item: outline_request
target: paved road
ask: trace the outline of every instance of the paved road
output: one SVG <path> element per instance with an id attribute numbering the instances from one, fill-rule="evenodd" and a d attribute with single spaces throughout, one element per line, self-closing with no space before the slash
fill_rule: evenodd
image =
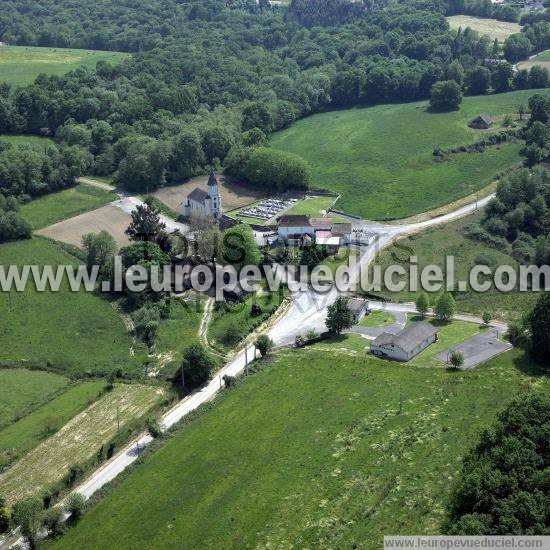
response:
<path id="1" fill-rule="evenodd" d="M 292 344 L 297 334 L 305 334 L 310 328 L 321 332 L 326 329 L 325 322 L 328 305 L 333 304 L 340 294 L 333 286 L 326 294 L 316 294 L 310 290 L 293 293 L 292 302 L 285 315 L 280 318 L 269 331 L 269 335 L 277 345 Z M 387 247 L 393 240 L 402 236 L 419 232 L 431 227 L 446 223 L 467 215 L 486 204 L 493 196 L 489 196 L 479 201 L 462 207 L 453 212 L 423 222 L 400 225 L 387 225 L 374 222 L 361 221 L 360 225 L 365 229 L 374 233 L 376 237 L 370 245 L 361 249 L 358 257 L 356 269 L 350 276 L 351 281 L 357 280 L 361 267 L 369 264 L 383 248 Z M 234 376 L 242 372 L 248 362 L 252 360 L 253 349 L 249 348 L 238 352 L 207 386 L 185 398 L 167 413 L 163 417 L 160 423 L 163 429 L 168 429 L 202 404 L 212 399 L 223 386 L 223 375 L 228 374 Z M 144 434 L 132 442 L 120 453 L 91 475 L 88 480 L 74 490 L 88 498 L 113 479 L 136 460 L 141 452 L 152 440 L 149 435 Z M 127 195 L 112 204 L 130 213 L 142 200 Z M 397 311 L 414 312 L 414 305 L 392 304 Z M 173 227 L 186 231 L 185 225 L 163 218 L 168 228 Z M 382 304 L 379 309 L 387 308 L 389 304 Z M 377 304 L 373 303 L 370 307 L 375 309 Z M 4 547 L 0 540 L 0 548 Z"/>
<path id="2" fill-rule="evenodd" d="M 400 311 L 393 311 L 387 310 L 394 318 L 394 322 L 383 326 L 373 327 L 366 327 L 359 325 L 354 326 L 346 332 L 349 332 L 360 334 L 375 338 L 383 333 L 397 334 L 405 327 L 407 319 L 407 313 Z"/>
<path id="3" fill-rule="evenodd" d="M 110 204 L 129 214 L 139 205 L 144 204 L 142 200 L 134 196 L 122 196 L 118 200 L 114 201 Z M 170 232 L 179 231 L 184 234 L 189 231 L 189 227 L 185 224 L 176 221 L 162 214 L 161 213 L 160 218 L 163 223 L 165 223 L 167 231 Z"/>

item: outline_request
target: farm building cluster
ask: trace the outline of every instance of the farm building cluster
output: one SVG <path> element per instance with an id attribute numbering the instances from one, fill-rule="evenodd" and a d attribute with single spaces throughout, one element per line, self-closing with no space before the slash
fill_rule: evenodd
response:
<path id="1" fill-rule="evenodd" d="M 290 246 L 302 246 L 313 243 L 327 247 L 328 251 L 333 253 L 338 251 L 339 247 L 351 243 L 352 229 L 352 224 L 349 222 L 335 222 L 333 218 L 326 217 L 316 218 L 305 215 L 283 215 L 278 220 L 277 238 L 272 240 L 281 242 Z"/>

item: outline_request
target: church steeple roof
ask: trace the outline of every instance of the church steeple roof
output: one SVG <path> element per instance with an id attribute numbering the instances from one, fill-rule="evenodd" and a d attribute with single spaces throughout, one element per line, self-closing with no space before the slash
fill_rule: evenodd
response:
<path id="1" fill-rule="evenodd" d="M 213 186 L 217 186 L 218 184 L 216 176 L 214 170 L 212 170 L 209 177 L 208 184 L 209 187 Z"/>

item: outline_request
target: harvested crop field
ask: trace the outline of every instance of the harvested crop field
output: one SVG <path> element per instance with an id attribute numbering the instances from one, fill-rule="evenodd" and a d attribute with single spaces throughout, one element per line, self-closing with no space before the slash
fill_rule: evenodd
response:
<path id="1" fill-rule="evenodd" d="M 223 210 L 227 211 L 246 206 L 262 198 L 266 198 L 267 194 L 261 190 L 256 190 L 244 185 L 230 181 L 222 175 L 218 175 L 218 182 L 223 205 Z M 191 179 L 185 183 L 178 185 L 165 187 L 156 191 L 152 194 L 172 209 L 180 213 L 182 203 L 193 190 L 197 187 L 207 191 L 208 176 L 206 175 Z"/>
<path id="2" fill-rule="evenodd" d="M 102 230 L 105 230 L 111 234 L 119 247 L 126 246 L 130 242 L 124 232 L 131 222 L 131 216 L 127 213 L 116 207 L 109 204 L 100 208 L 57 223 L 36 232 L 38 234 L 56 240 L 80 247 L 83 235 L 93 232 L 97 233 Z"/>
<path id="3" fill-rule="evenodd" d="M 494 19 L 461 15 L 446 17 L 451 29 L 456 29 L 460 28 L 464 29 L 468 27 L 478 32 L 482 35 L 487 35 L 494 39 L 498 39 L 501 43 L 510 35 L 521 31 L 521 27 L 518 23 L 501 21 Z"/>
<path id="4" fill-rule="evenodd" d="M 550 70 L 550 49 L 535 56 L 530 57 L 529 60 L 523 61 L 517 64 L 518 69 L 525 69 L 530 70 L 534 66 L 540 66 L 549 70 Z"/>
<path id="5" fill-rule="evenodd" d="M 12 503 L 45 490 L 51 485 L 61 480 L 68 472 L 70 466 L 81 464 L 95 455 L 102 445 L 107 444 L 117 433 L 117 409 L 121 428 L 146 414 L 163 396 L 163 390 L 157 387 L 141 385 L 125 385 L 121 384 L 74 418 L 55 434 L 34 449 L 0 476 L 0 492 L 8 502 Z"/>

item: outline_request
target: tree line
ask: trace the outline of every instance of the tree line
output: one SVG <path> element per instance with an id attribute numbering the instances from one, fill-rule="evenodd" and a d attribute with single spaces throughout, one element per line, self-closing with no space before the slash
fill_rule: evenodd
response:
<path id="1" fill-rule="evenodd" d="M 62 145 L 79 147 L 90 152 L 90 172 L 99 175 L 114 175 L 118 183 L 133 190 L 146 190 L 185 179 L 222 165 L 232 150 L 258 144 L 258 137 L 290 126 L 295 120 L 323 109 L 427 99 L 435 83 L 453 79 L 466 94 L 482 94 L 538 85 L 540 79 L 514 79 L 510 64 L 487 65 L 487 59 L 500 55 L 499 45 L 471 30 L 450 31 L 444 16 L 448 7 L 442 3 L 433 6 L 421 1 L 390 3 L 366 2 L 350 5 L 341 1 L 294 0 L 288 11 L 246 1 L 164 2 L 153 0 L 145 6 L 105 0 L 92 8 L 82 0 L 45 1 L 49 10 L 30 7 L 22 0 L 10 0 L 0 19 L 0 39 L 23 44 L 37 43 L 30 32 L 55 38 L 54 45 L 79 46 L 75 39 L 103 32 L 105 39 L 101 44 L 90 40 L 81 46 L 138 51 L 118 66 L 101 60 L 94 71 L 79 69 L 63 76 L 39 76 L 33 84 L 18 88 L 0 87 L 0 133 L 21 133 L 53 136 Z M 153 43 L 121 46 L 112 40 L 124 38 L 128 23 L 145 40 Z M 304 21 L 296 13 L 316 14 L 313 21 Z M 275 153 L 254 152 L 252 156 L 264 155 L 275 163 Z"/>

